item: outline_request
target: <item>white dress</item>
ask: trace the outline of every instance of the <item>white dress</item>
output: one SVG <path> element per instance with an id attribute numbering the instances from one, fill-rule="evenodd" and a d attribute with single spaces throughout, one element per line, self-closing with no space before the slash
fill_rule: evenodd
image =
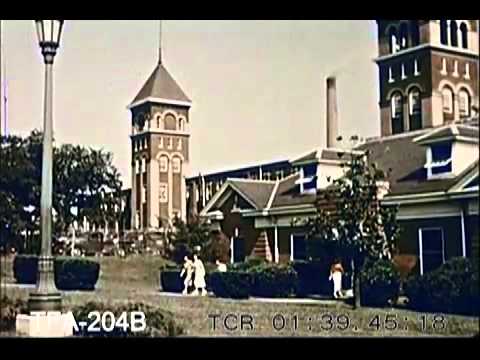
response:
<path id="1" fill-rule="evenodd" d="M 205 277 L 205 269 L 203 263 L 200 259 L 196 259 L 193 264 L 195 273 L 194 278 L 194 285 L 196 289 L 203 288 L 207 287 L 206 286 Z"/>
<path id="2" fill-rule="evenodd" d="M 342 285 L 342 272 L 340 271 L 335 271 L 332 275 L 334 286 L 334 294 L 336 294 L 341 291 Z"/>

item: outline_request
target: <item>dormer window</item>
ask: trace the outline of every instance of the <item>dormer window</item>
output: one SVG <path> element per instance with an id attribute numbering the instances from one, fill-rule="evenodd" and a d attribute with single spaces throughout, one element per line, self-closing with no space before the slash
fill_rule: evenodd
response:
<path id="1" fill-rule="evenodd" d="M 300 193 L 315 193 L 317 188 L 317 164 L 308 164 L 310 165 L 303 166 L 300 172 L 300 179 L 295 183 L 300 185 Z"/>
<path id="2" fill-rule="evenodd" d="M 441 176 L 450 174 L 452 171 L 452 142 L 445 142 L 443 143 L 432 144 L 427 150 L 427 162 L 425 166 L 427 170 L 427 176 L 430 180 L 430 178 L 441 177 Z"/>

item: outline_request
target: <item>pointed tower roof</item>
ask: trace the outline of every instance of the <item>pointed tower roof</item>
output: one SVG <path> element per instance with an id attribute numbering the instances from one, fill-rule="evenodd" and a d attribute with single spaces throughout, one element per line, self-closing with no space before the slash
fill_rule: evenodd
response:
<path id="1" fill-rule="evenodd" d="M 160 61 L 148 79 L 132 102 L 127 108 L 131 108 L 146 102 L 154 102 L 166 104 L 185 106 L 191 106 L 191 101 L 166 69 Z"/>

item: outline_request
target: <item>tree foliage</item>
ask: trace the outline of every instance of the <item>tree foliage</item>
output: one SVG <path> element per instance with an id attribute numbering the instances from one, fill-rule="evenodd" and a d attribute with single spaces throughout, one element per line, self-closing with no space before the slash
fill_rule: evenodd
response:
<path id="1" fill-rule="evenodd" d="M 112 154 L 100 150 L 74 145 L 65 144 L 54 148 L 53 159 L 53 190 L 54 230 L 57 234 L 64 233 L 75 220 L 80 223 L 84 216 L 90 222 L 99 226 L 118 218 L 120 195 L 122 185 L 119 172 L 112 163 Z M 0 231 L 11 241 L 19 237 L 22 232 L 26 230 L 27 236 L 40 228 L 40 204 L 42 161 L 42 133 L 34 130 L 29 136 L 24 138 L 13 135 L 1 137 L 0 154 Z"/>
<path id="2" fill-rule="evenodd" d="M 374 259 L 391 258 L 399 235 L 399 229 L 396 219 L 397 208 L 382 205 L 379 197 L 386 179 L 386 174 L 368 159 L 370 153 L 366 152 L 346 152 L 340 156 L 344 159 L 344 176 L 334 180 L 330 186 L 319 194 L 319 203 L 316 216 L 308 220 L 309 236 L 313 241 L 318 241 L 327 245 L 333 245 L 342 251 L 345 258 L 353 262 L 353 272 L 354 276 L 356 305 L 358 306 L 360 288 L 358 275 L 366 258 Z M 325 204 L 331 204 L 331 206 L 322 206 Z"/>

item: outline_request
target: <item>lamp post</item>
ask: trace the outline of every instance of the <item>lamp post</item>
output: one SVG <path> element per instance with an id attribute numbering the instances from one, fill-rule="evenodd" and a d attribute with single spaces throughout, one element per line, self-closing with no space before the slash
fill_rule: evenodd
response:
<path id="1" fill-rule="evenodd" d="M 53 68 L 54 58 L 60 43 L 60 39 L 64 20 L 35 20 L 36 29 L 39 42 L 45 65 L 44 121 L 43 138 L 42 174 L 41 191 L 41 252 L 38 263 L 38 271 L 36 289 L 29 295 L 28 306 L 30 311 L 57 311 L 61 309 L 61 294 L 56 288 L 54 280 L 54 260 L 51 249 L 52 243 L 52 197 L 53 137 L 52 102 L 53 92 Z"/>

